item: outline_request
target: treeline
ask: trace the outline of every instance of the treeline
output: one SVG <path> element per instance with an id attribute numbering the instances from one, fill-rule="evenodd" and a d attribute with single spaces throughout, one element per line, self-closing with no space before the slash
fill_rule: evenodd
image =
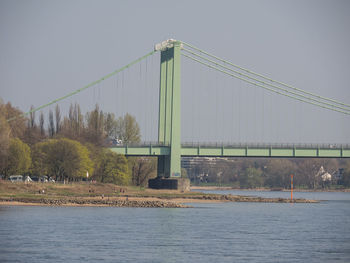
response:
<path id="1" fill-rule="evenodd" d="M 84 178 L 101 182 L 125 185 L 132 183 L 136 185 L 145 185 L 149 177 L 155 175 L 156 164 L 154 159 L 146 158 L 126 158 L 111 151 L 106 147 L 116 142 L 131 143 L 141 141 L 140 129 L 134 117 L 129 114 L 118 118 L 112 113 L 107 113 L 100 110 L 98 105 L 91 111 L 83 115 L 78 104 L 71 104 L 67 116 L 63 116 L 57 104 L 54 111 L 50 110 L 46 119 L 41 111 L 38 117 L 34 111 L 27 117 L 23 117 L 23 112 L 7 103 L 0 102 L 0 174 L 6 178 L 16 174 L 36 176 L 47 175 L 59 181 L 78 181 Z"/>
<path id="2" fill-rule="evenodd" d="M 130 184 L 145 186 L 149 178 L 156 176 L 157 162 L 156 158 L 126 158 L 111 151 L 106 147 L 116 142 L 129 143 L 136 143 L 141 140 L 140 129 L 134 117 L 129 114 L 118 118 L 112 113 L 103 112 L 97 104 L 92 111 L 82 114 L 79 104 L 71 104 L 67 116 L 63 116 L 58 105 L 45 116 L 41 111 L 37 116 L 33 111 L 28 117 L 24 117 L 22 112 L 8 103 L 4 104 L 0 98 L 0 174 L 6 178 L 12 175 L 49 176 L 58 181 L 79 181 L 86 177 L 90 180 L 95 180 L 99 182 L 112 183 L 123 185 Z M 294 174 L 294 183 L 296 187 L 313 189 L 323 187 L 328 187 L 332 184 L 340 184 L 346 187 L 350 187 L 350 161 L 345 159 L 242 159 L 218 159 L 214 161 L 205 161 L 192 165 L 191 169 L 187 169 L 188 176 L 193 183 L 209 183 L 234 186 L 244 188 L 268 187 L 273 188 L 290 188 L 290 175 Z M 324 181 L 320 173 L 321 167 L 333 176 L 331 181 Z M 333 179 L 340 167 L 344 170 L 340 177 Z M 182 175 L 187 176 L 183 168 Z"/>
<path id="3" fill-rule="evenodd" d="M 350 161 L 343 159 L 312 159 L 308 158 L 302 159 L 249 159 L 242 158 L 238 159 L 218 159 L 214 162 L 203 162 L 195 164 L 188 171 L 188 175 L 192 182 L 197 184 L 204 183 L 223 185 L 229 185 L 242 188 L 257 188 L 261 187 L 274 188 L 282 188 L 286 189 L 290 188 L 291 182 L 291 174 L 293 174 L 294 182 L 294 186 L 300 188 L 314 189 L 321 188 L 326 188 L 332 185 L 341 185 L 338 187 L 350 187 Z M 327 172 L 332 175 L 332 180 L 327 180 L 322 175 Z M 343 173 L 339 174 L 340 167 L 342 172 Z"/>

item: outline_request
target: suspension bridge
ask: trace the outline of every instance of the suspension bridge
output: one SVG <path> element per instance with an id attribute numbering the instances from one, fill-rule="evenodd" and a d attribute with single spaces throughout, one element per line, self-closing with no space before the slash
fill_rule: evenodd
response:
<path id="1" fill-rule="evenodd" d="M 155 51 L 161 51 L 159 102 L 158 141 L 156 144 L 133 145 L 122 145 L 110 148 L 114 151 L 129 156 L 158 156 L 158 177 L 181 177 L 181 157 L 189 156 L 194 157 L 202 156 L 219 157 L 277 157 L 281 158 L 310 157 L 314 158 L 325 157 L 339 158 L 350 157 L 350 150 L 349 146 L 327 144 L 321 145 L 316 145 L 250 144 L 181 144 L 181 137 L 180 133 L 181 129 L 180 111 L 181 101 L 180 90 L 181 55 L 187 58 L 232 77 L 237 78 L 272 92 L 319 107 L 338 112 L 338 113 L 350 115 L 350 106 L 346 104 L 295 88 L 281 82 L 278 82 L 264 76 L 240 67 L 183 42 L 172 40 L 168 40 L 155 46 Z M 232 69 L 232 66 L 240 70 Z"/>
<path id="2" fill-rule="evenodd" d="M 235 142 L 225 143 L 221 142 L 199 143 L 187 143 L 181 142 L 181 59 L 184 58 L 231 78 L 236 79 L 273 94 L 316 107 L 348 117 L 350 113 L 350 105 L 340 101 L 300 89 L 239 66 L 209 53 L 185 42 L 170 39 L 156 45 L 153 51 L 123 67 L 67 95 L 26 113 L 36 111 L 66 99 L 89 88 L 100 84 L 115 75 L 126 70 L 160 51 L 160 66 L 158 100 L 157 133 L 158 137 L 156 142 L 149 143 L 113 145 L 111 151 L 129 156 L 153 156 L 158 158 L 158 178 L 181 178 L 181 157 L 191 156 L 230 157 L 264 157 L 287 158 L 350 158 L 350 145 L 336 144 L 323 142 L 322 144 L 310 144 L 255 143 Z M 228 111 L 228 115 L 233 114 Z"/>

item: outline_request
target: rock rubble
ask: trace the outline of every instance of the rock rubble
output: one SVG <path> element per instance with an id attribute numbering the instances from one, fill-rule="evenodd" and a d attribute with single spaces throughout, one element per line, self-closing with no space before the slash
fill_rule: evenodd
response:
<path id="1" fill-rule="evenodd" d="M 72 199 L 40 199 L 18 198 L 8 198 L 6 199 L 1 199 L 0 201 L 8 202 L 12 202 L 31 203 L 48 205 L 53 206 L 71 205 L 92 206 L 102 206 L 125 207 L 133 207 L 156 208 L 186 208 L 190 206 L 172 202 L 160 201 L 146 201 L 124 200 L 106 200 L 84 199 L 78 199 L 80 198 Z"/>

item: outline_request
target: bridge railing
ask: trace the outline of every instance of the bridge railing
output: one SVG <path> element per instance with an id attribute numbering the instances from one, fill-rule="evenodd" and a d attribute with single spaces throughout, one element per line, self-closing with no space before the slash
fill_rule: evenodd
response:
<path id="1" fill-rule="evenodd" d="M 310 144 L 304 143 L 305 144 L 299 143 L 207 143 L 209 142 L 204 143 L 196 142 L 197 143 L 191 142 L 184 142 L 186 143 L 182 143 L 182 147 L 195 147 L 216 148 L 220 147 L 229 148 L 242 148 L 246 147 L 251 148 L 285 148 L 306 148 L 304 149 L 310 148 L 335 149 L 339 149 L 344 148 L 348 149 L 350 148 L 350 144 L 336 144 L 332 143 L 314 144 L 308 143 Z"/>
<path id="2" fill-rule="evenodd" d="M 184 148 L 190 148 L 188 147 L 194 148 L 198 147 L 209 148 L 217 148 L 221 147 L 228 148 L 258 148 L 256 149 L 265 148 L 263 149 L 269 148 L 282 149 L 302 148 L 307 149 L 309 148 L 314 149 L 318 148 L 323 149 L 350 149 L 350 144 L 338 144 L 328 143 L 318 144 L 282 143 L 212 143 L 204 142 L 206 143 L 196 142 L 185 142 L 180 145 Z M 109 147 L 147 147 L 151 146 L 158 147 L 168 147 L 171 145 L 167 143 L 161 143 L 154 141 L 144 141 L 146 142 L 122 144 L 117 144 L 109 145 Z"/>
<path id="3" fill-rule="evenodd" d="M 145 142 L 131 143 L 123 143 L 108 145 L 108 147 L 124 147 L 128 146 L 129 147 L 147 147 L 151 146 L 160 147 L 165 146 L 163 147 L 168 147 L 171 145 L 168 143 L 161 143 L 154 141 L 143 141 Z"/>

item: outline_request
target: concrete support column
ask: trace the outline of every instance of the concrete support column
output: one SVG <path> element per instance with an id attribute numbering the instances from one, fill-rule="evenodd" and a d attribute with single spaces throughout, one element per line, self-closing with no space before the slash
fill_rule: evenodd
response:
<path id="1" fill-rule="evenodd" d="M 160 80 L 159 99 L 159 108 L 158 131 L 158 143 L 166 145 L 170 145 L 170 156 L 158 157 L 158 177 L 181 177 L 181 86 L 181 60 L 181 42 L 173 40 L 167 40 L 161 50 Z"/>

